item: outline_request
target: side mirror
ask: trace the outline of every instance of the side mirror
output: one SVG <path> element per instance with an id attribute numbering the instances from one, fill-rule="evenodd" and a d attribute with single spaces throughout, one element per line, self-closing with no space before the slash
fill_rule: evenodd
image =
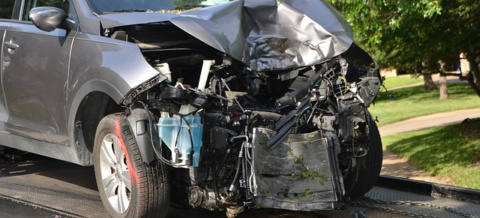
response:
<path id="1" fill-rule="evenodd" d="M 50 32 L 61 26 L 64 23 L 68 16 L 65 11 L 59 8 L 53 7 L 35 7 L 37 8 L 32 8 L 29 13 L 29 17 L 35 26 L 40 29 L 44 31 Z"/>

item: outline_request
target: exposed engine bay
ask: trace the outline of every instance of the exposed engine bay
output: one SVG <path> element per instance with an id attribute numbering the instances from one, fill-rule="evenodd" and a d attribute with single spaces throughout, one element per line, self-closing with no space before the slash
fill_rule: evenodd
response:
<path id="1" fill-rule="evenodd" d="M 122 27 L 112 33 L 111 37 L 137 43 L 148 62 L 161 73 L 163 81 L 151 87 L 145 85 L 125 99 L 131 113 L 140 110 L 147 112 L 148 125 L 139 127 L 138 120 L 134 132 L 149 132 L 149 138 L 143 140 L 152 145 L 154 154 L 143 154 L 146 161 L 159 160 L 171 167 L 172 203 L 211 210 L 227 210 L 227 215 L 234 217 L 245 208 L 263 207 L 305 211 L 336 208 L 355 185 L 346 188 L 345 184 L 357 179 L 348 176 L 357 163 L 356 159 L 367 155 L 370 148 L 369 131 L 376 127 L 367 109 L 374 100 L 382 82 L 376 64 L 368 54 L 353 44 L 347 52 L 322 63 L 290 70 L 272 71 L 252 71 L 245 64 L 216 51 L 175 28 L 164 26 L 153 28 L 146 26 Z M 154 43 L 149 37 L 156 28 L 176 33 L 157 36 Z M 153 31 L 144 31 L 146 27 Z M 176 39 L 167 38 L 174 35 Z"/>

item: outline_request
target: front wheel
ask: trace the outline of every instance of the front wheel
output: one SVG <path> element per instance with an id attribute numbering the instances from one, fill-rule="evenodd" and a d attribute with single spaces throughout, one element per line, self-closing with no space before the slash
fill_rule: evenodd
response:
<path id="1" fill-rule="evenodd" d="M 348 161 L 347 173 L 344 176 L 344 182 L 346 194 L 347 197 L 354 198 L 362 196 L 370 190 L 374 186 L 376 182 L 379 177 L 382 165 L 383 155 L 383 151 L 381 139 L 378 128 L 374 120 L 368 115 L 367 128 L 368 141 L 369 147 L 368 152 L 365 156 L 355 159 L 355 163 L 353 163 L 353 160 Z"/>
<path id="2" fill-rule="evenodd" d="M 99 192 L 104 206 L 108 213 L 113 217 L 165 217 L 169 203 L 169 188 L 166 168 L 162 163 L 157 161 L 149 164 L 143 162 L 129 125 L 123 112 L 105 116 L 98 125 L 95 137 L 94 152 L 94 164 L 96 180 Z"/>

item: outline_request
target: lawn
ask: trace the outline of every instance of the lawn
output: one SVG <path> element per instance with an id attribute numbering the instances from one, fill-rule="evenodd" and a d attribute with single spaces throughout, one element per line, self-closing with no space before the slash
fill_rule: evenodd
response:
<path id="1" fill-rule="evenodd" d="M 389 89 L 401 86 L 414 84 L 423 82 L 423 78 L 421 77 L 415 78 L 408 76 L 399 76 L 395 77 L 385 77 L 384 84 L 387 89 Z"/>
<path id="2" fill-rule="evenodd" d="M 460 124 L 407 133 L 403 133 L 384 137 L 382 139 L 384 146 L 389 150 L 401 156 L 409 159 L 412 163 L 435 176 L 450 177 L 457 186 L 480 189 L 480 119 L 476 119 Z"/>
<path id="3" fill-rule="evenodd" d="M 423 86 L 394 90 L 388 92 L 381 92 L 373 105 L 369 109 L 374 118 L 378 117 L 379 122 L 378 125 L 381 126 L 386 124 L 400 121 L 419 116 L 454 110 L 473 108 L 480 107 L 480 99 L 473 91 L 468 84 L 449 84 L 448 87 L 450 98 L 445 100 L 439 100 L 439 91 L 434 91 L 428 92 L 424 90 Z"/>

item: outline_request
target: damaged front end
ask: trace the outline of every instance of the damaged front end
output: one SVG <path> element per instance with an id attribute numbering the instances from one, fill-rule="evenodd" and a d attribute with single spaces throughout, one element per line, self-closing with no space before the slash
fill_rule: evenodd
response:
<path id="1" fill-rule="evenodd" d="M 350 192 L 354 194 L 356 183 L 361 176 L 357 159 L 366 157 L 373 146 L 380 146 L 371 143 L 372 131 L 377 131 L 367 109 L 374 99 L 382 83 L 374 62 L 364 63 L 356 55 L 368 55 L 354 44 L 349 51 L 321 64 L 284 71 L 260 72 L 250 71 L 239 63 L 220 55 L 215 59 L 199 61 L 195 68 L 197 73 L 189 77 L 179 77 L 182 67 L 176 68 L 176 64 L 164 63 L 158 70 L 169 78 L 133 98 L 131 106 L 132 115 L 144 110 L 147 115 L 130 122 L 137 132 L 151 131 L 151 138 L 144 140 L 147 145 L 153 144 L 153 152 L 144 151 L 142 155 L 156 155 L 143 160 L 159 160 L 173 167 L 175 197 L 174 201 L 209 210 L 227 209 L 232 215 L 246 207 L 275 208 L 304 211 L 336 208 Z M 193 52 L 180 60 L 191 60 L 193 56 L 204 56 Z M 138 121 L 143 119 L 152 125 L 138 127 Z M 368 187 L 360 187 L 368 191 L 373 183 Z"/>
<path id="2" fill-rule="evenodd" d="M 173 189 L 176 193 L 172 195 L 173 203 L 211 210 L 227 210 L 227 215 L 235 216 L 246 208 L 274 208 L 306 211 L 337 208 L 345 198 L 362 195 L 372 187 L 379 174 L 381 163 L 381 144 L 376 126 L 367 109 L 374 100 L 382 82 L 377 66 L 369 55 L 342 35 L 330 37 L 331 41 L 320 43 L 313 47 L 298 35 L 296 29 L 281 42 L 277 40 L 283 37 L 265 33 L 273 27 L 251 21 L 256 17 L 248 13 L 263 8 L 251 1 L 245 1 L 243 13 L 249 16 L 249 25 L 255 26 L 238 48 L 227 47 L 229 42 L 218 35 L 211 37 L 193 35 L 185 25 L 194 21 L 182 17 L 159 21 L 159 23 L 110 25 L 106 34 L 112 38 L 133 42 L 139 46 L 146 59 L 161 75 L 139 87 L 126 96 L 123 103 L 129 107 L 128 119 L 135 135 L 144 162 L 160 161 L 171 167 Z M 285 16 L 296 6 L 296 0 L 267 6 L 275 7 L 280 17 Z M 200 26 L 215 19 L 214 15 L 209 21 L 194 20 Z M 302 30 L 307 35 L 316 33 L 306 27 Z M 316 52 L 315 58 L 307 58 L 311 52 Z M 218 43 L 212 47 L 212 39 Z M 238 46 L 237 38 L 232 44 Z M 301 51 L 309 47 L 309 52 Z"/>

